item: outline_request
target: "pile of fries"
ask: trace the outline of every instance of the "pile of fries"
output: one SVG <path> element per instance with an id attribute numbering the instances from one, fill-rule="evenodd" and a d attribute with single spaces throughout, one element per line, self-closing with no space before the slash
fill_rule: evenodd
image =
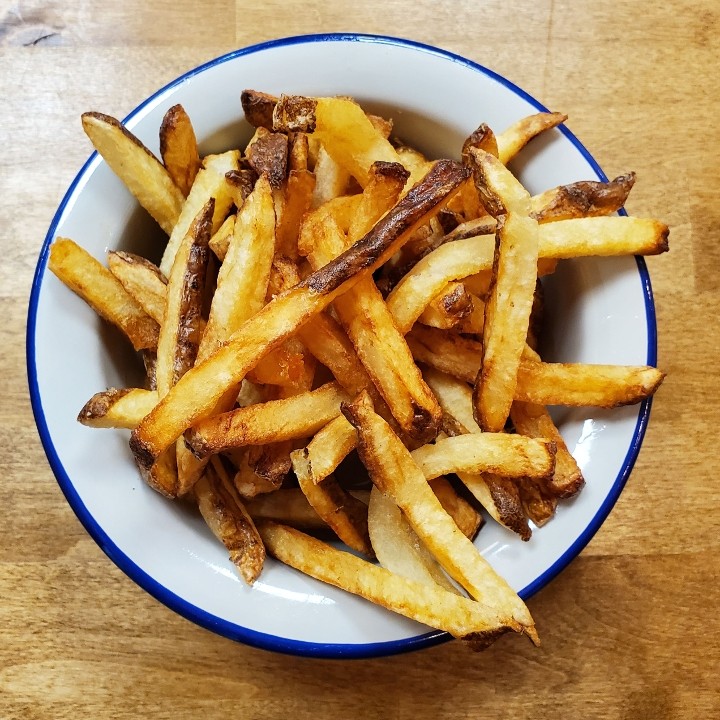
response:
<path id="1" fill-rule="evenodd" d="M 246 119 L 255 131 L 247 147 L 201 158 L 190 119 L 180 104 L 169 109 L 160 127 L 160 161 L 114 118 L 93 112 L 82 115 L 83 128 L 97 150 L 169 237 L 159 266 L 127 251 L 109 251 L 106 267 L 70 239 L 56 238 L 50 249 L 49 268 L 103 317 L 123 331 L 146 366 L 147 387 L 103 390 L 90 399 L 77 418 L 88 427 L 132 429 L 130 447 L 144 480 L 167 498 L 190 497 L 248 584 L 260 575 L 267 552 L 287 565 L 482 648 L 510 629 L 538 641 L 534 621 L 522 600 L 483 558 L 472 542 L 486 515 L 524 539 L 551 518 L 559 501 L 581 491 L 583 476 L 546 408 L 550 405 L 612 407 L 641 401 L 654 393 L 664 377 L 656 368 L 543 362 L 537 351 L 543 313 L 542 276 L 553 272 L 559 260 L 583 256 L 650 255 L 667 251 L 668 228 L 656 220 L 616 216 L 635 180 L 633 173 L 608 182 L 576 182 L 532 197 L 506 166 L 533 137 L 565 121 L 564 114 L 538 113 L 497 134 L 483 124 L 458 149 L 459 160 L 430 160 L 392 136 L 392 121 L 368 114 L 349 97 L 278 97 L 246 89 L 241 96 Z M 337 549 L 336 537 L 355 552 Z"/>

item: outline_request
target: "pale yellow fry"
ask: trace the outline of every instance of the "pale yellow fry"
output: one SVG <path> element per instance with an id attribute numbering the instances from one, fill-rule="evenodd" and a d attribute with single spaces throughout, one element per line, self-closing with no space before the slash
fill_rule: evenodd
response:
<path id="1" fill-rule="evenodd" d="M 139 423 L 153 408 L 157 404 L 158 396 L 156 391 L 146 390 L 137 388 L 125 389 L 117 389 L 111 388 L 105 391 L 97 393 L 83 406 L 77 418 L 80 423 L 89 427 L 100 428 L 115 428 L 134 429 Z"/>
<path id="2" fill-rule="evenodd" d="M 239 212 L 235 222 L 233 235 L 218 274 L 217 288 L 213 297 L 209 316 L 198 354 L 198 363 L 210 355 L 250 317 L 264 306 L 275 246 L 275 217 L 272 190 L 266 176 L 261 176 Z"/>
<path id="3" fill-rule="evenodd" d="M 517 625 L 514 621 L 507 621 L 495 610 L 470 599 L 402 577 L 349 553 L 338 550 L 297 530 L 267 521 L 258 521 L 258 528 L 268 551 L 279 560 L 317 579 L 357 595 L 404 616 L 449 633 L 455 637 L 483 643 L 510 629 L 516 629 Z"/>
<path id="4" fill-rule="evenodd" d="M 226 172 L 238 169 L 239 151 L 233 150 L 219 155 L 205 157 L 204 166 L 198 173 L 191 189 L 172 230 L 159 267 L 165 276 L 169 276 L 175 255 L 180 244 L 194 218 L 211 197 L 215 199 L 215 207 L 211 232 L 217 232 L 227 215 L 233 201 L 225 177 Z"/>
<path id="5" fill-rule="evenodd" d="M 234 233 L 236 214 L 230 214 L 225 220 L 217 231 L 213 235 L 210 241 L 210 247 L 220 261 L 224 260 L 227 250 Z"/>
<path id="6" fill-rule="evenodd" d="M 328 201 L 344 195 L 347 189 L 351 173 L 332 158 L 323 145 L 320 144 L 314 169 L 315 181 L 312 195 L 311 208 L 318 208 Z"/>
<path id="7" fill-rule="evenodd" d="M 383 567 L 397 575 L 430 586 L 438 586 L 449 592 L 457 594 L 457 590 L 447 577 L 432 555 L 422 543 L 392 499 L 373 486 L 370 495 L 368 510 L 368 529 L 371 542 L 378 560 Z"/>
<path id="8" fill-rule="evenodd" d="M 82 115 L 83 128 L 96 149 L 113 171 L 167 234 L 171 233 L 179 218 L 184 200 L 182 192 L 173 181 L 169 173 L 156 157 L 145 147 L 143 143 L 114 118 L 97 112 L 89 112 Z"/>
<path id="9" fill-rule="evenodd" d="M 416 533 L 447 572 L 478 601 L 498 611 L 504 619 L 502 624 L 513 625 L 530 636 L 533 640 L 537 639 L 533 620 L 526 606 L 504 579 L 497 574 L 443 508 L 429 486 L 423 473 L 408 451 L 386 423 L 374 412 L 368 396 L 364 393 L 349 406 L 344 406 L 343 411 L 358 431 L 359 440 L 358 451 L 369 472 L 374 485 L 383 492 L 390 495 L 403 512 Z"/>
<path id="10" fill-rule="evenodd" d="M 80 297 L 104 319 L 118 327 L 129 339 L 135 350 L 153 349 L 157 347 L 159 332 L 158 324 L 126 290 L 115 276 L 85 250 L 70 239 L 58 237 L 50 247 L 48 267 L 63 283 Z"/>
<path id="11" fill-rule="evenodd" d="M 506 477 L 521 477 L 548 478 L 554 470 L 555 447 L 553 443 L 522 436 L 503 433 L 471 433 L 463 435 L 438 439 L 434 444 L 426 445 L 412 452 L 412 457 L 427 479 L 458 472 L 476 473 L 489 472 Z"/>
<path id="12" fill-rule="evenodd" d="M 544 131 L 558 126 L 567 119 L 567 115 L 560 113 L 542 112 L 521 119 L 497 136 L 498 155 L 501 162 L 506 165 L 530 140 Z"/>
<path id="13" fill-rule="evenodd" d="M 538 239 L 538 221 L 523 215 L 510 213 L 498 220 L 498 227 L 492 289 L 485 307 L 482 366 L 475 383 L 474 400 L 476 419 L 483 430 L 497 432 L 503 430 L 515 392 L 519 362 L 526 342 L 537 277 Z"/>
<path id="14" fill-rule="evenodd" d="M 158 324 L 162 323 L 166 304 L 166 279 L 154 264 L 142 257 L 134 254 L 120 251 L 109 251 L 108 256 L 108 266 L 113 275 L 117 278 L 126 290 Z"/>

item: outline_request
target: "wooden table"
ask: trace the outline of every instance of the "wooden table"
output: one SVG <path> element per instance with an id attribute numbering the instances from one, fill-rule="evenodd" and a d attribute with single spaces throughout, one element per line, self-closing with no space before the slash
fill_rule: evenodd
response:
<path id="1" fill-rule="evenodd" d="M 96 3 L 4 1 L 0 10 L 0 266 L 2 429 L 3 480 L 0 486 L 0 714 L 3 718 L 156 717 L 327 718 L 536 718 L 545 713 L 570 718 L 705 718 L 720 717 L 718 591 L 720 516 L 717 507 L 718 350 L 720 346 L 720 144 L 717 140 L 720 5 L 714 1 L 671 0 L 660 4 L 558 0 L 491 2 L 293 2 L 236 3 L 231 0 Z M 529 602 L 543 638 L 542 648 L 508 638 L 477 657 L 455 642 L 410 655 L 370 661 L 310 661 L 247 648 L 196 627 L 159 604 L 121 573 L 86 534 L 59 491 L 39 443 L 28 400 L 24 356 L 27 301 L 37 254 L 56 206 L 90 149 L 79 125 L 79 113 L 93 108 L 122 117 L 146 96 L 188 68 L 235 48 L 277 36 L 343 30 L 394 34 L 432 43 L 494 68 L 550 106 L 570 113 L 569 125 L 611 175 L 634 169 L 639 179 L 627 208 L 632 214 L 661 217 L 672 226 L 670 254 L 649 260 L 658 313 L 660 365 L 669 375 L 657 396 L 646 441 L 628 486 L 602 529 L 574 564 Z"/>

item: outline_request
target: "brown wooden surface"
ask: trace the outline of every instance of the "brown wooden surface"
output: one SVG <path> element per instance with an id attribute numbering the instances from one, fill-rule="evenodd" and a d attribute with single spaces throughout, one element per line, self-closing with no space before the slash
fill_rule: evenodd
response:
<path id="1" fill-rule="evenodd" d="M 0 309 L 0 368 L 2 480 L 0 484 L 0 718 L 156 717 L 322 718 L 539 718 L 701 718 L 720 717 L 718 605 L 719 531 L 716 428 L 719 422 L 717 353 L 720 343 L 720 145 L 716 138 L 719 114 L 720 6 L 716 0 L 651 3 L 554 0 L 412 0 L 354 2 L 135 0 L 122 2 L 0 1 Z M 660 217 L 671 225 L 671 253 L 649 261 L 657 305 L 660 366 L 670 374 L 657 396 L 644 447 L 625 492 L 595 539 L 565 572 L 529 602 L 544 642 L 538 650 L 518 638 L 507 638 L 479 656 L 454 643 L 414 654 L 371 661 L 311 661 L 250 649 L 194 626 L 159 604 L 121 573 L 86 534 L 62 496 L 45 459 L 32 419 L 25 376 L 24 340 L 28 295 L 37 255 L 55 208 L 90 149 L 78 123 L 81 111 L 95 109 L 120 116 L 181 72 L 231 49 L 278 36 L 341 29 L 393 34 L 433 43 L 484 64 L 509 77 L 552 108 L 570 113 L 569 124 L 610 175 L 633 169 L 639 178 L 627 208 L 634 214 Z"/>

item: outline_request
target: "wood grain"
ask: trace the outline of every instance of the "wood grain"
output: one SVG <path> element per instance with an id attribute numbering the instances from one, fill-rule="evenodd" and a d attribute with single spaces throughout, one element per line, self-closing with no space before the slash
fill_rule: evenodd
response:
<path id="1" fill-rule="evenodd" d="M 716 78 L 720 48 L 720 7 L 715 0 L 672 0 L 655 6 L 623 0 L 603 4 L 582 0 L 399 1 L 235 3 L 231 0 L 104 3 L 34 0 L 0 3 L 0 308 L 4 320 L 0 327 L 0 448 L 4 459 L 0 501 L 0 718 L 155 717 L 319 718 L 354 717 L 394 719 L 563 716 L 569 718 L 707 718 L 720 716 L 717 675 L 720 647 L 717 618 L 720 530 L 716 476 L 720 331 L 720 146 L 715 139 L 720 103 Z M 569 124 L 610 175 L 634 169 L 639 177 L 627 209 L 636 214 L 661 217 L 671 225 L 671 253 L 649 260 L 658 313 L 660 365 L 669 375 L 656 398 L 645 444 L 627 487 L 606 523 L 579 558 L 529 603 L 544 641 L 541 649 L 509 637 L 479 656 L 455 643 L 408 655 L 369 661 L 311 661 L 277 655 L 236 644 L 197 627 L 169 611 L 128 580 L 87 536 L 58 489 L 43 453 L 32 418 L 25 375 L 24 342 L 28 295 L 38 252 L 58 202 L 90 150 L 78 124 L 81 111 L 96 109 L 120 116 L 183 71 L 231 49 L 281 35 L 350 30 L 403 36 L 442 46 L 499 71 L 553 108 L 569 113 Z"/>

